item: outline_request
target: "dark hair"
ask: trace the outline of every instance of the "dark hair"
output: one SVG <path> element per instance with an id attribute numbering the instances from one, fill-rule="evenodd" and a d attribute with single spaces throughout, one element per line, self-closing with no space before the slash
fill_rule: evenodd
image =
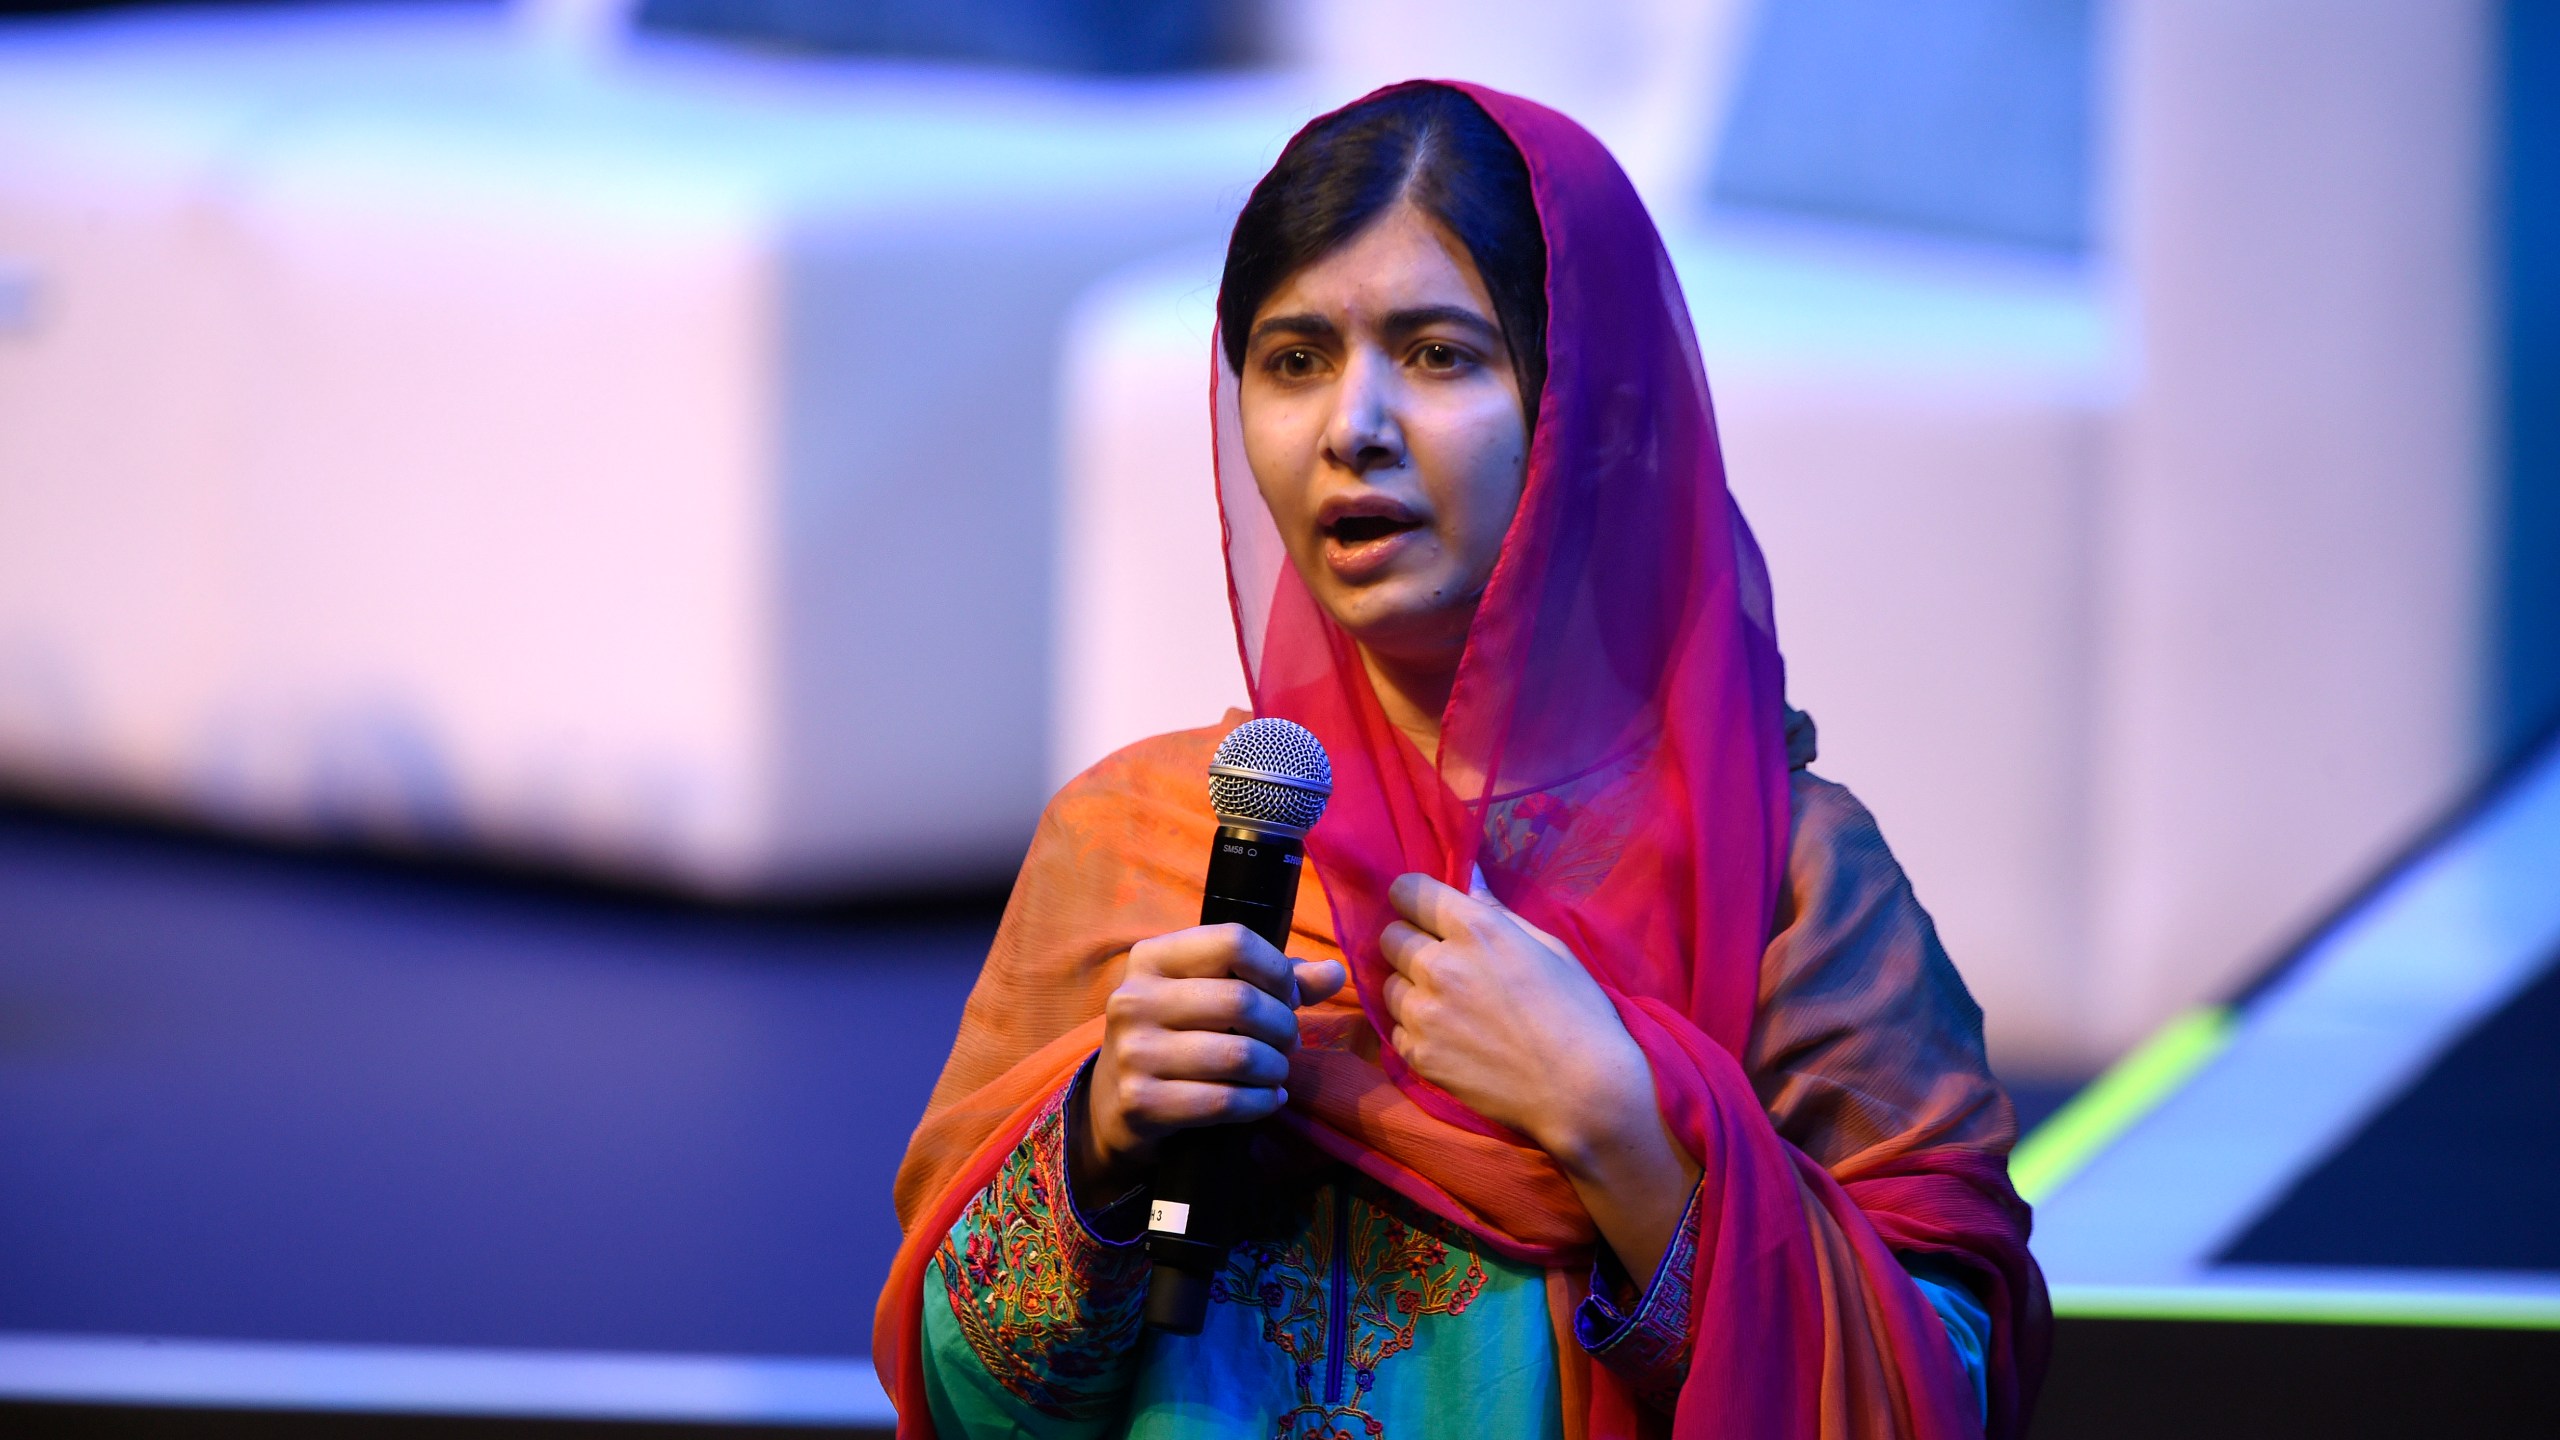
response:
<path id="1" fill-rule="evenodd" d="M 1489 293 L 1522 395 L 1525 416 L 1533 429 L 1546 368 L 1546 250 L 1526 164 L 1513 142 L 1470 96 L 1442 84 L 1403 85 L 1338 113 L 1295 138 L 1244 204 L 1231 237 L 1217 309 L 1225 360 L 1240 375 L 1252 320 L 1270 294 L 1295 273 L 1348 241 L 1401 198 L 1409 198 L 1465 245 Z"/>

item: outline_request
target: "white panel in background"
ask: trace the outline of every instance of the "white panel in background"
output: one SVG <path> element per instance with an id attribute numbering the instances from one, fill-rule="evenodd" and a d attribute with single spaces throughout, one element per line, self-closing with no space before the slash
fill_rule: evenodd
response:
<path id="1" fill-rule="evenodd" d="M 2109 1049 L 2127 1044 L 2181 1006 L 2214 996 L 2269 956 L 2459 792 L 2481 762 L 2488 465 L 2486 280 L 2492 8 L 2481 0 L 2135 0 L 2108 8 L 2114 235 L 2141 348 L 2141 371 L 2115 442 L 2105 513 L 2096 825 L 2100 958 L 2093 1010 Z"/>
<path id="2" fill-rule="evenodd" d="M 1060 373 L 1062 445 L 1052 781 L 1062 782 L 1123 745 L 1160 732 L 1213 723 L 1230 707 L 1249 707 L 1227 591 L 1208 406 L 1218 256 L 1204 251 L 1122 270 L 1086 293 L 1069 327 Z"/>
<path id="3" fill-rule="evenodd" d="M 487 845 L 729 885 L 750 882 L 769 826 L 770 602 L 764 593 L 772 485 L 767 414 L 778 281 L 756 208 L 664 175 L 562 184 L 564 173 L 631 158 L 540 143 L 497 153 L 432 129 L 341 124 L 271 142 L 230 199 L 249 326 L 238 351 L 242 439 L 224 490 L 237 649 L 207 712 L 192 717 L 190 794 L 229 818 L 280 831 L 311 824 L 341 831 Z"/>
<path id="4" fill-rule="evenodd" d="M 882 63 L 795 61 L 708 46 L 632 42 L 565 63 L 496 10 L 302 8 L 34 23 L 0 35 L 0 265 L 42 278 L 27 320 L 0 334 L 0 767 L 10 782 L 301 836 L 352 836 L 528 857 L 722 892 L 941 884 L 1010 870 L 1046 792 L 1058 337 L 1073 297 L 1115 264 L 1223 233 L 1237 195 L 1307 111 L 1293 90 L 1252 76 L 1115 83 Z"/>
<path id="5" fill-rule="evenodd" d="M 2092 553 L 2104 438 L 2125 360 L 2089 267 L 2023 252 L 1765 224 L 1721 229 L 1676 248 L 1714 392 L 1730 483 L 1769 558 L 1791 699 L 1819 724 L 1818 773 L 1849 785 L 1873 811 L 1986 1016 L 1994 1055 L 2004 1067 L 2066 1070 L 2081 1064 L 2085 922 Z"/>

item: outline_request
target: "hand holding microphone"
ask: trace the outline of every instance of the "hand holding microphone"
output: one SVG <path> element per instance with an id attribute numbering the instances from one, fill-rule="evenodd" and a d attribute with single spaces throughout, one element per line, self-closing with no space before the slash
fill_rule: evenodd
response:
<path id="1" fill-rule="evenodd" d="M 1303 836 L 1320 818 L 1332 788 L 1330 763 L 1315 736 L 1292 722 L 1267 716 L 1241 724 L 1222 741 L 1210 768 L 1211 802 L 1218 821 L 1207 866 L 1200 926 L 1134 946 L 1123 982 L 1106 1003 L 1105 1035 L 1088 1088 L 1075 1181 L 1088 1196 L 1146 1172 L 1150 1190 L 1148 1248 L 1153 1270 L 1146 1310 L 1148 1323 L 1176 1333 L 1197 1334 L 1205 1318 L 1211 1280 L 1233 1238 L 1233 1195 L 1246 1152 L 1237 1125 L 1273 1114 L 1284 1104 L 1289 1052 L 1297 1043 L 1296 1007 L 1329 998 L 1348 978 L 1337 962 L 1294 964 L 1283 955 L 1303 867 Z"/>
<path id="2" fill-rule="evenodd" d="M 1257 1120 L 1279 1110 L 1298 1027 L 1293 1007 L 1318 1003 L 1340 990 L 1347 977 L 1338 961 L 1291 962 L 1261 936 L 1232 923 L 1183 930 L 1142 942 L 1132 950 L 1125 976 L 1106 1004 L 1105 1034 L 1086 1095 L 1085 1153 L 1077 1157 L 1080 1187 L 1092 1198 L 1106 1199 L 1145 1178 L 1164 1138 L 1190 1127 Z"/>

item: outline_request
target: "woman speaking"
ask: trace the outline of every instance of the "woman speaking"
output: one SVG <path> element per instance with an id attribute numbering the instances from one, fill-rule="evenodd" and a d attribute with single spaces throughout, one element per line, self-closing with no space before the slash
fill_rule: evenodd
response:
<path id="1" fill-rule="evenodd" d="M 1786 707 L 1768 583 L 1753 539 L 1728 497 L 1702 364 L 1663 246 L 1627 179 L 1593 136 L 1549 109 L 1476 86 L 1413 82 L 1379 92 L 1302 130 L 1243 207 L 1224 266 L 1212 404 L 1233 609 L 1256 712 L 1305 725 L 1332 755 L 1334 796 L 1305 845 L 1322 896 L 1299 906 L 1288 957 L 1241 926 L 1194 926 L 1214 824 L 1202 776 L 1227 722 L 1132 745 L 1068 784 L 1048 807 L 898 1185 L 905 1236 L 875 1327 L 876 1358 L 907 1435 L 1342 1437 L 1405 1440 L 1484 1436 L 2012 1436 L 2023 1430 L 2050 1322 L 2006 1170 L 2014 1116 L 1986 1066 L 1978 1014 L 1870 817 L 1844 789 L 1811 776 L 1812 724 Z M 1234 1183 L 1252 1205 L 1195 1337 L 1144 1327 L 1146 1184 L 1167 1138 L 1197 1126 L 1262 1120 Z"/>

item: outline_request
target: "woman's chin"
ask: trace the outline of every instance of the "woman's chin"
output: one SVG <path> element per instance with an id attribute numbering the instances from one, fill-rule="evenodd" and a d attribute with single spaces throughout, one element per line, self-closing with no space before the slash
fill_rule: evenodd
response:
<path id="1" fill-rule="evenodd" d="M 1453 605 L 1446 597 L 1449 587 L 1433 585 L 1427 577 L 1393 576 L 1367 586 L 1329 586 L 1316 598 L 1339 627 L 1364 649 L 1409 665 L 1442 658 L 1454 667 L 1472 615 L 1473 601 Z"/>

